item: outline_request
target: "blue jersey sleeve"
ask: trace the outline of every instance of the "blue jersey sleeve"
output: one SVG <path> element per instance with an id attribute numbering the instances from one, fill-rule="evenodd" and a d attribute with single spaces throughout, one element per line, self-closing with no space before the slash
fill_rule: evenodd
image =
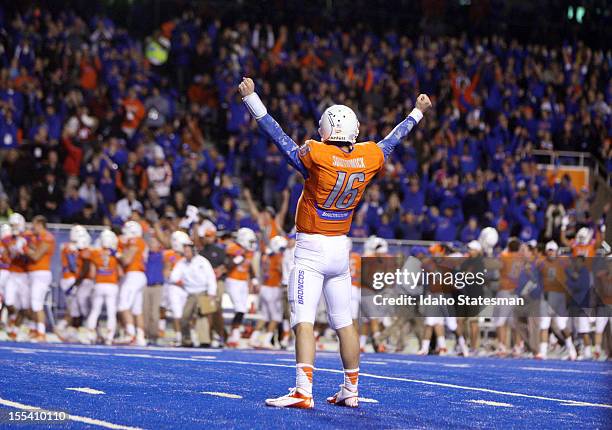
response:
<path id="1" fill-rule="evenodd" d="M 384 139 L 377 143 L 383 152 L 386 159 L 393 151 L 393 150 L 410 132 L 417 124 L 417 120 L 411 116 L 409 116 L 396 126 Z"/>
<path id="2" fill-rule="evenodd" d="M 278 123 L 268 114 L 267 114 L 257 121 L 260 128 L 275 144 L 291 166 L 292 166 L 306 178 L 308 177 L 308 172 L 298 155 L 299 147 L 282 129 Z"/>

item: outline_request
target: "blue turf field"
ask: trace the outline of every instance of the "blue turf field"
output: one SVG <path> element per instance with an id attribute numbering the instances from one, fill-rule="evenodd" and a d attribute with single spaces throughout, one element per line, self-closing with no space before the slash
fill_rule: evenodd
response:
<path id="1" fill-rule="evenodd" d="M 0 343 L 0 410 L 14 410 L 15 403 L 69 412 L 74 415 L 101 421 L 90 425 L 77 420 L 51 428 L 113 428 L 111 424 L 134 428 L 156 429 L 177 428 L 353 428 L 556 428 L 612 428 L 612 363 L 496 359 L 487 358 L 423 357 L 388 354 L 365 354 L 361 361 L 360 395 L 379 403 L 362 403 L 358 411 L 327 405 L 323 399 L 334 392 L 341 380 L 339 358 L 335 353 L 318 354 L 315 376 L 315 409 L 311 411 L 269 409 L 263 405 L 263 398 L 283 394 L 293 383 L 292 354 L 281 352 L 233 351 L 186 349 L 95 347 L 67 345 Z M 73 391 L 66 388 L 88 388 L 105 392 L 97 395 Z M 201 392 L 233 394 L 242 398 L 229 398 Z"/>

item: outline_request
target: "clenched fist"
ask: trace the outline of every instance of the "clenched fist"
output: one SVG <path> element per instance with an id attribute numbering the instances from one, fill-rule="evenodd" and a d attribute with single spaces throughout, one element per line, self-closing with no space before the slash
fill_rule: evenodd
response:
<path id="1" fill-rule="evenodd" d="M 416 101 L 416 108 L 420 110 L 423 114 L 424 113 L 433 106 L 428 96 L 424 94 L 420 94 L 417 98 Z"/>
<path id="2" fill-rule="evenodd" d="M 255 91 L 255 87 L 254 82 L 251 78 L 245 77 L 243 77 L 243 81 L 239 84 L 238 88 L 239 92 L 242 97 L 245 97 L 251 94 Z"/>

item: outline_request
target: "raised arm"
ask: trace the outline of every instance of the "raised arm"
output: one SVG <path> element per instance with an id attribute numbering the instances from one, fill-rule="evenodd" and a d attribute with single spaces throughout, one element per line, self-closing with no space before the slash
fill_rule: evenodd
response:
<path id="1" fill-rule="evenodd" d="M 417 97 L 416 106 L 409 115 L 409 116 L 396 126 L 384 139 L 376 144 L 382 149 L 386 159 L 391 154 L 393 150 L 410 132 L 423 117 L 424 114 L 432 105 L 428 95 L 422 94 Z"/>
<path id="2" fill-rule="evenodd" d="M 272 140 L 288 162 L 292 166 L 305 177 L 309 174 L 298 155 L 299 146 L 282 130 L 280 126 L 267 112 L 267 110 L 255 90 L 253 79 L 245 77 L 239 85 L 238 89 L 244 103 L 252 116 L 257 122 L 260 129 Z"/>

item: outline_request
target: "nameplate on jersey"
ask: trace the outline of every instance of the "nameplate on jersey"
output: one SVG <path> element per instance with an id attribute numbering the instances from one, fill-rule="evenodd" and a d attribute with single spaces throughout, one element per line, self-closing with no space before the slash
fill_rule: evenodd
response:
<path id="1" fill-rule="evenodd" d="M 321 219 L 331 221 L 343 221 L 348 219 L 351 217 L 353 210 L 345 211 L 337 211 L 324 209 L 316 207 L 317 214 Z"/>

